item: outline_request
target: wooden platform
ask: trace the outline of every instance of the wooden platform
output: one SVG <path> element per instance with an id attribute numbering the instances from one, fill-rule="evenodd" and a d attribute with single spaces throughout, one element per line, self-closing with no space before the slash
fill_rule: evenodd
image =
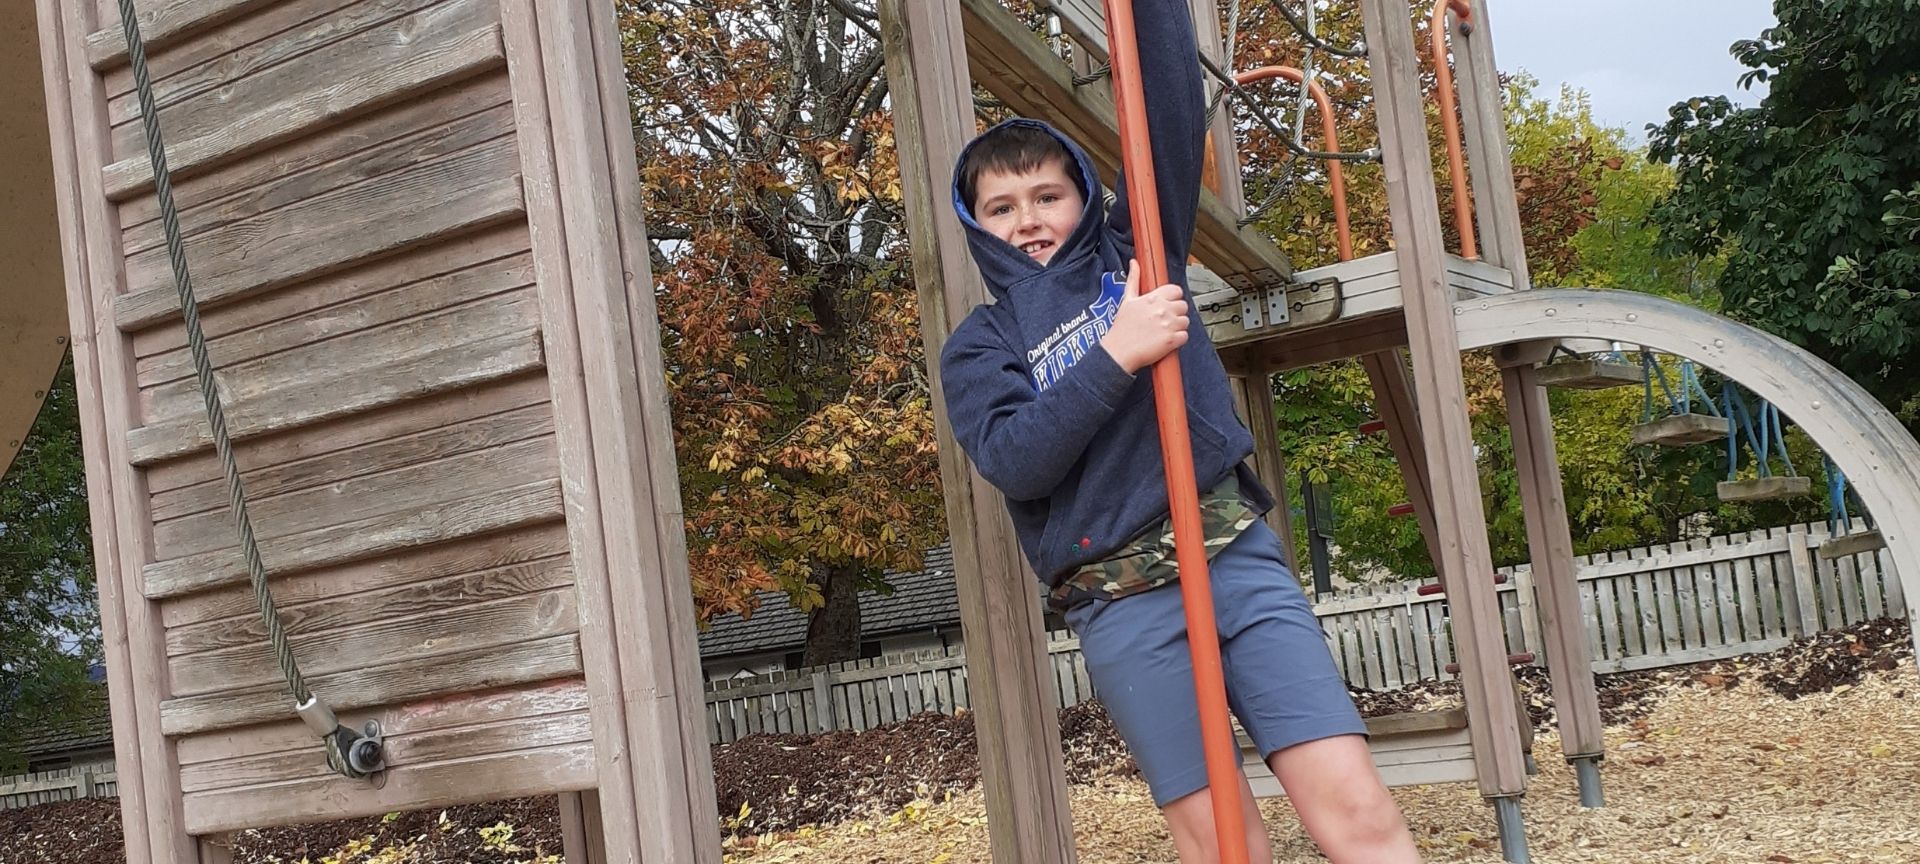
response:
<path id="1" fill-rule="evenodd" d="M 1406 344 L 1402 288 L 1393 253 L 1381 253 L 1327 266 L 1297 271 L 1288 298 L 1290 320 L 1278 324 L 1263 308 L 1259 327 L 1248 327 L 1242 303 L 1264 299 L 1264 295 L 1243 293 L 1230 286 L 1195 295 L 1204 324 L 1231 371 L 1242 371 L 1250 359 L 1261 358 L 1275 371 L 1332 360 Z M 1511 274 L 1502 268 L 1449 255 L 1447 277 L 1456 301 L 1502 295 L 1512 290 Z"/>
<path id="2" fill-rule="evenodd" d="M 1644 384 L 1646 380 L 1644 369 L 1636 364 L 1591 357 L 1553 362 L 1540 366 L 1538 372 L 1539 381 L 1544 386 L 1571 389 L 1593 390 Z"/>
<path id="3" fill-rule="evenodd" d="M 1441 711 L 1411 712 L 1366 718 L 1366 724 L 1371 737 L 1369 746 L 1384 781 L 1390 787 L 1439 783 L 1465 782 L 1476 778 L 1465 709 L 1456 708 Z M 1241 732 L 1238 736 L 1243 755 L 1243 769 L 1256 797 L 1284 797 L 1285 790 L 1259 755 L 1250 738 Z"/>
<path id="4" fill-rule="evenodd" d="M 1772 500 L 1811 494 L 1812 482 L 1810 478 L 1799 476 L 1772 476 L 1761 478 L 1753 478 L 1731 481 L 1720 481 L 1716 487 L 1717 497 L 1723 502 L 1743 502 Z"/>
<path id="5" fill-rule="evenodd" d="M 1662 418 L 1634 426 L 1630 443 L 1634 445 L 1650 445 L 1679 447 L 1725 439 L 1730 431 L 1730 422 L 1726 417 L 1689 413 Z"/>

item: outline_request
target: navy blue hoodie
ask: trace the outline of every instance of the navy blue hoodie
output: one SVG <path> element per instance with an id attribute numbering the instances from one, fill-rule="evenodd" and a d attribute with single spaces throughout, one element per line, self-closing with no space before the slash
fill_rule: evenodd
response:
<path id="1" fill-rule="evenodd" d="M 954 331 L 941 352 L 945 404 L 957 440 L 982 475 L 1003 493 L 1024 552 L 1036 573 L 1049 587 L 1081 566 L 1109 556 L 1169 514 L 1150 367 L 1129 376 L 1098 343 L 1115 316 L 1134 247 L 1124 181 L 1108 214 L 1095 167 L 1081 146 L 1041 121 L 1018 119 L 1005 122 L 1043 128 L 1059 139 L 1078 164 L 1086 204 L 1076 228 L 1045 265 L 978 225 L 955 180 L 952 199 L 965 227 L 972 255 L 995 302 L 976 307 Z M 1206 106 L 1188 0 L 1134 0 L 1169 280 L 1184 287 L 1204 162 Z M 1238 471 L 1243 496 L 1261 513 L 1274 503 L 1243 460 L 1252 452 L 1252 437 L 1236 416 L 1222 363 L 1189 298 L 1189 340 L 1179 351 L 1198 486 L 1204 491 Z"/>

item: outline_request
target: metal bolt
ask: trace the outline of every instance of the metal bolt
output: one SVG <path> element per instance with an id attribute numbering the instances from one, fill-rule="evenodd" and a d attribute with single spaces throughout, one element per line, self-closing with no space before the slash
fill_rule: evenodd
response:
<path id="1" fill-rule="evenodd" d="M 1717 348 L 1725 348 L 1725 343 L 1723 339 L 1716 338 L 1714 341 L 1714 346 Z"/>
<path id="2" fill-rule="evenodd" d="M 1627 321 L 1632 322 L 1637 322 L 1637 313 L 1629 313 L 1627 316 Z"/>
<path id="3" fill-rule="evenodd" d="M 1553 317 L 1557 315 L 1557 310 L 1551 307 L 1546 310 L 1545 315 L 1548 317 Z"/>
<path id="4" fill-rule="evenodd" d="M 1812 409 L 1818 410 L 1822 407 L 1822 403 L 1818 400 L 1814 400 L 1811 404 Z"/>

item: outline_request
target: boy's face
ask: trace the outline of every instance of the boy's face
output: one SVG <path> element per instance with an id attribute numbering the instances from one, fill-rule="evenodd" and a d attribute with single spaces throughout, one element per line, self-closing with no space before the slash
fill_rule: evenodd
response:
<path id="1" fill-rule="evenodd" d="M 1062 159 L 1052 159 L 1034 171 L 1019 173 L 998 171 L 982 173 L 976 182 L 975 219 L 984 229 L 1019 248 L 1041 264 L 1046 264 L 1077 225 L 1084 206 L 1084 196 L 1067 173 Z"/>

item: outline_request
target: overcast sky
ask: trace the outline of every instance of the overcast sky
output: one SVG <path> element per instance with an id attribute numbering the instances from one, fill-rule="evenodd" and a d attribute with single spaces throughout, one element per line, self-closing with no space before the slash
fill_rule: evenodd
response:
<path id="1" fill-rule="evenodd" d="M 1696 95 L 1722 94 L 1742 105 L 1756 105 L 1764 90 L 1740 90 L 1736 81 L 1743 69 L 1727 50 L 1737 39 L 1754 38 L 1774 22 L 1771 0 L 1593 0 L 1584 3 L 1565 0 L 1493 0 L 1488 11 L 1494 27 L 1496 60 L 1502 71 L 1525 70 L 1541 81 L 1539 95 L 1552 98 L 1563 82 L 1589 91 L 1596 119 L 1605 125 L 1625 127 L 1633 141 L 1643 141 L 1647 123 L 1664 123 L 1669 105 Z"/>

